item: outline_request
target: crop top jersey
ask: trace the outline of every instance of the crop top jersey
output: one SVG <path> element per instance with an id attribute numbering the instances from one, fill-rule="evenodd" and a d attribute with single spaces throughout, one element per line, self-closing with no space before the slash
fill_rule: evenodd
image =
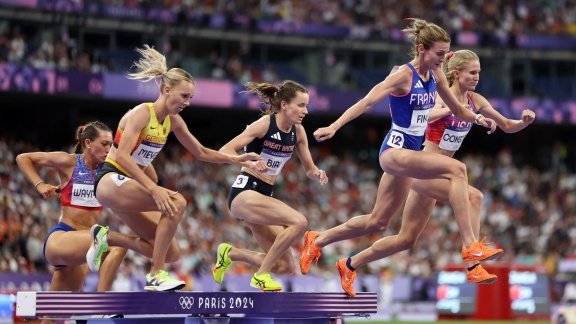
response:
<path id="1" fill-rule="evenodd" d="M 452 151 L 457 151 L 460 147 L 464 139 L 469 132 L 472 126 L 472 122 L 467 122 L 456 118 L 453 114 L 451 114 L 430 122 L 429 123 L 426 130 L 426 139 L 431 142 L 438 144 L 441 149 Z M 475 113 L 478 113 L 470 94 L 467 94 L 468 102 L 471 110 Z"/>
<path id="2" fill-rule="evenodd" d="M 153 103 L 146 103 L 149 109 L 150 114 L 150 118 L 147 125 L 141 131 L 135 146 L 131 152 L 131 156 L 138 165 L 145 167 L 152 163 L 153 160 L 163 147 L 167 141 L 168 136 L 171 130 L 170 116 L 168 115 L 164 120 L 162 124 L 159 123 L 156 117 Z M 123 129 L 118 128 L 114 138 L 114 147 L 118 148 L 123 133 Z M 129 174 L 117 163 L 108 158 L 107 161 L 113 164 L 123 172 Z"/>
<path id="3" fill-rule="evenodd" d="M 248 153 L 254 152 L 260 154 L 260 155 L 266 163 L 270 170 L 264 173 L 271 176 L 275 176 L 279 175 L 284 165 L 291 157 L 297 143 L 297 139 L 295 125 L 293 125 L 289 132 L 285 133 L 278 128 L 276 121 L 276 115 L 272 114 L 270 117 L 270 124 L 267 133 L 261 138 L 256 138 L 245 147 L 245 151 Z"/>
<path id="4" fill-rule="evenodd" d="M 94 191 L 94 183 L 95 175 L 101 168 L 102 164 L 99 164 L 96 170 L 92 171 L 85 164 L 81 154 L 76 154 L 76 163 L 71 177 L 66 186 L 61 189 L 60 196 L 61 205 L 88 210 L 103 210 L 103 208 L 97 200 Z"/>

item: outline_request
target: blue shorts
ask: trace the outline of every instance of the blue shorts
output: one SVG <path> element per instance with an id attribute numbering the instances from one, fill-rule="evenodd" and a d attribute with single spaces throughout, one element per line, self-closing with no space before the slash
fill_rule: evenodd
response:
<path id="1" fill-rule="evenodd" d="M 403 148 L 416 151 L 422 151 L 422 144 L 426 135 L 419 136 L 407 134 L 401 131 L 391 129 L 383 141 L 380 149 L 379 154 L 380 155 L 385 151 L 391 148 Z"/>
<path id="2" fill-rule="evenodd" d="M 45 252 L 46 248 L 46 245 L 47 241 L 51 234 L 57 231 L 63 231 L 67 232 L 70 231 L 74 231 L 76 230 L 72 227 L 62 222 L 59 222 L 47 235 L 44 242 L 43 249 L 43 253 L 45 260 L 46 258 Z M 63 267 L 63 265 L 54 265 L 54 267 Z"/>

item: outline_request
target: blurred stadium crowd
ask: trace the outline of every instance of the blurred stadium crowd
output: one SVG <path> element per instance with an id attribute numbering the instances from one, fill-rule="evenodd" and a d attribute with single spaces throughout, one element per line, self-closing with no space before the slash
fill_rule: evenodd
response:
<path id="1" fill-rule="evenodd" d="M 166 9 L 178 17 L 180 22 L 191 22 L 200 27 L 208 27 L 212 16 L 223 15 L 226 27 L 254 26 L 256 22 L 264 20 L 276 20 L 353 27 L 367 27 L 368 33 L 355 34 L 387 38 L 390 28 L 404 28 L 404 23 L 400 17 L 418 17 L 438 23 L 448 31 L 470 30 L 479 31 L 487 34 L 498 33 L 509 35 L 539 33 L 576 34 L 576 3 L 568 0 L 540 0 L 518 1 L 491 0 L 483 1 L 449 0 L 423 1 L 419 0 L 398 1 L 390 0 L 330 0 L 308 1 L 274 0 L 265 1 L 259 0 L 213 0 L 207 1 L 188 0 L 43 0 L 45 7 L 69 11 L 81 11 L 88 7 L 99 6 L 115 6 L 119 12 L 123 9 L 141 10 L 156 9 Z M 238 20 L 234 17 L 245 17 Z"/>
<path id="2" fill-rule="evenodd" d="M 497 261 L 528 265 L 545 266 L 551 276 L 555 276 L 557 263 L 560 258 L 576 258 L 576 220 L 572 216 L 576 211 L 576 174 L 566 168 L 564 161 L 565 149 L 559 144 L 550 153 L 549 170 L 540 171 L 528 166 L 513 165 L 510 151 L 505 149 L 495 154 L 470 154 L 463 157 L 469 172 L 469 182 L 484 192 L 484 205 L 482 217 L 482 231 L 507 252 Z M 182 275 L 210 273 L 217 246 L 222 242 L 229 242 L 237 247 L 259 250 L 248 228 L 242 227 L 242 222 L 230 216 L 227 206 L 229 188 L 239 171 L 236 167 L 199 162 L 178 145 L 169 145 L 158 157 L 155 164 L 162 185 L 180 191 L 188 201 L 188 209 L 176 235 L 183 253 L 182 258 L 171 266 L 171 270 Z M 318 230 L 327 229 L 344 222 L 352 216 L 369 213 L 373 204 L 381 171 L 373 166 L 355 159 L 352 151 L 336 157 L 329 149 L 312 148 L 317 165 L 327 171 L 331 181 L 324 187 L 307 179 L 297 158 L 291 159 L 278 180 L 274 195 L 303 213 L 309 220 L 309 228 Z M 14 159 L 18 153 L 41 150 L 33 144 L 12 138 L 3 138 L 0 148 L 0 171 L 2 186 L 0 193 L 0 272 L 32 273 L 50 271 L 43 260 L 42 247 L 45 235 L 59 220 L 59 199 L 42 200 L 34 189 L 17 168 Z M 376 274 L 405 274 L 421 277 L 433 277 L 436 271 L 448 264 L 461 264 L 461 240 L 451 208 L 446 203 L 439 203 L 416 248 L 364 266 L 361 271 Z M 379 234 L 334 244 L 324 248 L 318 267 L 313 267 L 312 273 L 323 275 L 333 272 L 333 265 L 337 259 L 363 249 L 379 238 Z M 146 267 L 148 260 L 134 253 L 128 253 L 123 271 L 135 271 Z M 114 215 L 106 210 L 102 222 L 121 232 L 130 233 L 129 229 Z M 57 174 L 44 168 L 40 174 L 47 183 L 58 184 Z M 402 219 L 399 214 L 384 235 L 397 234 Z M 241 275 L 253 270 L 237 262 L 232 271 Z M 300 242 L 292 248 L 295 258 L 299 257 Z"/>
<path id="3" fill-rule="evenodd" d="M 260 23 L 279 22 L 298 25 L 307 24 L 318 26 L 320 35 L 324 27 L 349 29 L 345 36 L 331 36 L 346 39 L 362 39 L 389 42 L 403 42 L 401 30 L 406 25 L 401 17 L 419 17 L 437 23 L 453 35 L 453 44 L 458 45 L 459 38 L 454 33 L 470 31 L 478 35 L 477 45 L 483 47 L 516 47 L 517 37 L 524 35 L 576 35 L 576 2 L 563 0 L 533 1 L 466 1 L 462 0 L 440 1 L 378 1 L 374 0 L 354 1 L 350 0 L 296 1 L 279 0 L 271 1 L 245 0 L 241 1 L 149 0 L 39 0 L 39 8 L 67 13 L 81 13 L 124 20 L 147 20 L 175 26 L 253 32 Z M 0 62 L 27 64 L 37 68 L 53 68 L 65 70 L 125 72 L 136 57 L 133 50 L 135 46 L 123 40 L 111 48 L 108 40 L 80 38 L 64 26 L 56 28 L 50 25 L 34 24 L 21 24 L 14 21 L 0 20 Z M 318 83 L 285 62 L 273 61 L 272 56 L 266 61 L 259 60 L 260 49 L 253 49 L 249 43 L 239 40 L 234 51 L 224 51 L 212 44 L 209 53 L 193 53 L 170 42 L 157 46 L 167 55 L 169 63 L 192 72 L 195 77 L 233 80 L 238 82 L 255 81 L 275 82 L 285 79 L 291 79 L 305 84 Z M 334 53 L 325 58 L 328 69 L 327 80 L 320 80 L 323 86 L 329 86 L 341 90 L 369 89 L 379 78 L 382 72 L 369 67 L 354 66 Z M 486 69 L 484 76 L 492 83 L 498 83 L 498 76 Z M 263 27 L 256 31 L 264 34 L 267 30 Z M 285 30 L 286 34 L 299 27 Z M 566 79 L 557 84 L 566 85 Z"/>

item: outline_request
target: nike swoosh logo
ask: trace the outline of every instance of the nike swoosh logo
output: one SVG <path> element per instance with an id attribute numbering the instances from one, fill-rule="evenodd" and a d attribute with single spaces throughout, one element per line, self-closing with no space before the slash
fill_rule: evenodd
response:
<path id="1" fill-rule="evenodd" d="M 482 256 L 483 252 L 482 251 L 478 253 L 470 253 L 471 255 L 479 257 Z"/>
<path id="2" fill-rule="evenodd" d="M 479 277 L 480 276 L 472 275 L 471 275 L 473 278 L 478 279 Z"/>
<path id="3" fill-rule="evenodd" d="M 347 281 L 350 279 L 347 277 L 347 273 L 345 271 L 345 280 Z"/>
<path id="4" fill-rule="evenodd" d="M 90 173 L 88 172 L 79 172 L 79 175 L 87 175 Z"/>
<path id="5" fill-rule="evenodd" d="M 311 255 L 310 252 L 310 246 L 307 252 L 307 255 L 310 256 Z"/>

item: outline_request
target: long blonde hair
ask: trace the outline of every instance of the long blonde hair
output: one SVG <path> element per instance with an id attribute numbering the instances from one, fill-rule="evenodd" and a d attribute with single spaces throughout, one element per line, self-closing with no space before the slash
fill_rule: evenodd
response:
<path id="1" fill-rule="evenodd" d="M 172 68 L 168 70 L 165 56 L 157 51 L 153 48 L 145 44 L 143 48 L 138 48 L 134 49 L 142 56 L 138 61 L 134 62 L 133 66 L 137 68 L 138 71 L 133 73 L 127 73 L 127 78 L 135 80 L 142 80 L 145 82 L 156 79 L 161 76 L 161 80 L 159 88 L 161 94 L 165 86 L 173 87 L 183 81 L 189 82 L 192 84 L 196 84 L 193 78 L 189 73 L 182 69 L 178 68 Z"/>
<path id="2" fill-rule="evenodd" d="M 426 50 L 432 47 L 434 43 L 439 41 L 451 43 L 451 39 L 447 32 L 443 29 L 434 23 L 430 23 L 422 19 L 414 18 L 408 18 L 407 20 L 411 22 L 408 28 L 401 30 L 413 38 L 413 44 L 412 49 L 411 56 L 418 57 L 419 53 L 417 48 L 419 44 L 422 44 Z"/>
<path id="3" fill-rule="evenodd" d="M 458 71 L 462 71 L 467 64 L 472 61 L 477 60 L 479 61 L 477 54 L 470 50 L 461 50 L 454 52 L 450 52 L 445 55 L 445 60 L 442 66 L 442 70 L 446 77 L 450 87 L 454 81 L 454 76 L 453 72 Z"/>

